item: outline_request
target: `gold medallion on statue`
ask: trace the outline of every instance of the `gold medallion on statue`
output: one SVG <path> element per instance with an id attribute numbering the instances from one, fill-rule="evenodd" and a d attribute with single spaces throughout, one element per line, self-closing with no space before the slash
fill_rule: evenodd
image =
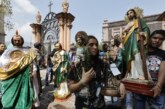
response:
<path id="1" fill-rule="evenodd" d="M 22 58 L 24 54 L 21 50 L 16 50 L 12 51 L 9 55 L 10 59 L 11 62 L 15 62 Z"/>

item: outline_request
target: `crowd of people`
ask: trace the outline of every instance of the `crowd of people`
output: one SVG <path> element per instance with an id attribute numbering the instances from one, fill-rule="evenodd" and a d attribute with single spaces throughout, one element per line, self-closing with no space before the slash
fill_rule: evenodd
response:
<path id="1" fill-rule="evenodd" d="M 72 44 L 69 51 L 64 50 L 59 42 L 54 43 L 54 48 L 52 52 L 44 56 L 42 52 L 42 44 L 38 42 L 34 43 L 33 48 L 23 47 L 24 41 L 23 37 L 19 35 L 18 30 L 11 40 L 13 47 L 6 48 L 4 43 L 0 43 L 0 86 L 1 108 L 6 109 L 25 109 L 36 108 L 40 106 L 40 96 L 42 93 L 42 86 L 40 74 L 40 65 L 42 64 L 43 57 L 47 57 L 45 63 L 46 69 L 45 86 L 48 86 L 50 82 L 54 81 L 54 87 L 55 91 L 54 96 L 58 99 L 65 99 L 73 93 L 75 94 L 75 109 L 108 109 L 113 101 L 120 103 L 119 109 L 146 109 L 146 102 L 151 109 L 164 109 L 165 99 L 165 86 L 164 82 L 165 76 L 165 51 L 159 48 L 165 39 L 165 30 L 155 30 L 150 35 L 150 30 L 145 21 L 137 16 L 134 9 L 129 9 L 126 14 L 129 20 L 122 33 L 122 36 L 116 36 L 108 43 L 104 43 L 100 50 L 99 46 L 99 42 L 96 36 L 87 34 L 85 31 L 79 31 L 75 36 L 75 40 L 76 44 Z M 122 81 L 127 78 L 132 79 L 145 80 L 145 75 L 144 64 L 147 64 L 147 74 L 148 80 L 152 80 L 154 84 L 150 91 L 153 91 L 153 97 L 148 96 L 141 93 L 136 93 L 126 90 L 125 84 Z M 114 66 L 118 71 L 120 73 L 113 72 Z M 143 61 L 142 56 L 145 56 L 146 63 Z"/>

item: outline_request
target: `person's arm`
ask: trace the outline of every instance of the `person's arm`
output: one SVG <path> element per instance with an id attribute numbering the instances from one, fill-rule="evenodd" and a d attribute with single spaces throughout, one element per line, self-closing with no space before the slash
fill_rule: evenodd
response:
<path id="1" fill-rule="evenodd" d="M 120 95 L 119 99 L 124 99 L 126 92 L 126 90 L 124 84 L 120 82 L 119 91 L 120 91 Z"/>
<path id="2" fill-rule="evenodd" d="M 156 84 L 152 89 L 152 90 L 154 93 L 154 97 L 159 96 L 161 92 L 164 82 L 165 84 L 164 78 L 165 80 L 165 75 L 164 70 L 165 72 L 165 66 L 164 68 L 165 64 L 165 61 L 162 61 L 161 65 L 160 63 L 160 68 L 158 78 L 158 80 Z"/>
<path id="3" fill-rule="evenodd" d="M 85 87 L 85 85 L 80 82 L 80 81 L 76 83 L 75 81 L 71 80 L 69 80 L 69 88 L 72 93 L 76 91 L 80 91 L 81 89 Z"/>
<path id="4" fill-rule="evenodd" d="M 37 64 L 35 59 L 30 65 L 30 77 L 33 78 L 33 77 L 37 71 Z"/>
<path id="5" fill-rule="evenodd" d="M 80 81 L 76 83 L 75 81 L 70 80 L 69 84 L 69 88 L 71 92 L 79 91 L 87 85 L 93 78 L 95 74 L 95 72 L 92 67 L 89 71 L 85 72 L 83 67 L 82 77 Z"/>

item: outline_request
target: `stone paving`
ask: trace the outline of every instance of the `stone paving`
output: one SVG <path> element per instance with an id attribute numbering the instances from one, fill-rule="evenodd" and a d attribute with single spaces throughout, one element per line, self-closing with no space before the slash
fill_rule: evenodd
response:
<path id="1" fill-rule="evenodd" d="M 42 93 L 42 95 L 40 97 L 41 106 L 37 109 L 74 109 L 74 102 L 75 98 L 74 95 L 73 95 L 65 101 L 61 102 L 58 101 L 54 102 L 53 92 L 54 90 L 54 83 L 52 82 L 48 85 L 50 86 L 45 86 L 45 81 L 46 69 L 44 69 L 40 71 L 42 83 L 42 90 L 43 88 Z"/>
<path id="2" fill-rule="evenodd" d="M 44 70 L 40 70 L 41 77 L 42 83 L 42 93 L 40 97 L 40 100 L 41 104 L 39 108 L 40 109 L 47 109 L 47 108 L 49 104 L 50 103 L 54 100 L 53 93 L 53 89 L 54 91 L 53 87 L 53 83 L 50 83 L 49 86 L 45 86 L 45 81 L 46 69 L 42 69 Z"/>

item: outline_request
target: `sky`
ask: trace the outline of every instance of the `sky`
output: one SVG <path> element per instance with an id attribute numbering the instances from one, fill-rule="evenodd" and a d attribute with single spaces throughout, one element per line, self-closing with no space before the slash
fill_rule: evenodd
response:
<path id="1" fill-rule="evenodd" d="M 102 26 L 105 19 L 108 19 L 109 22 L 117 21 L 119 20 L 123 20 L 126 13 L 128 9 L 133 8 L 137 6 L 143 9 L 143 15 L 146 16 L 161 13 L 165 11 L 165 0 L 67 0 L 69 3 L 69 8 L 68 12 L 75 16 L 75 19 L 72 24 L 73 26 L 71 30 L 71 42 L 75 42 L 74 39 L 76 32 L 80 31 L 84 31 L 91 35 L 95 35 L 98 39 L 100 42 L 102 38 Z M 65 0 L 11 0 L 11 4 L 13 9 L 13 14 L 10 19 L 13 24 L 14 24 L 14 28 L 11 30 L 6 30 L 6 41 L 10 41 L 12 36 L 14 35 L 16 30 L 18 30 L 21 36 L 23 36 L 26 42 L 31 42 L 32 38 L 32 30 L 29 24 L 34 23 L 35 23 L 35 16 L 38 10 L 40 12 L 42 16 L 42 22 L 46 16 L 49 12 L 49 8 L 48 5 L 51 1 L 53 4 L 51 8 L 52 12 L 58 13 L 62 12 L 62 2 Z"/>

